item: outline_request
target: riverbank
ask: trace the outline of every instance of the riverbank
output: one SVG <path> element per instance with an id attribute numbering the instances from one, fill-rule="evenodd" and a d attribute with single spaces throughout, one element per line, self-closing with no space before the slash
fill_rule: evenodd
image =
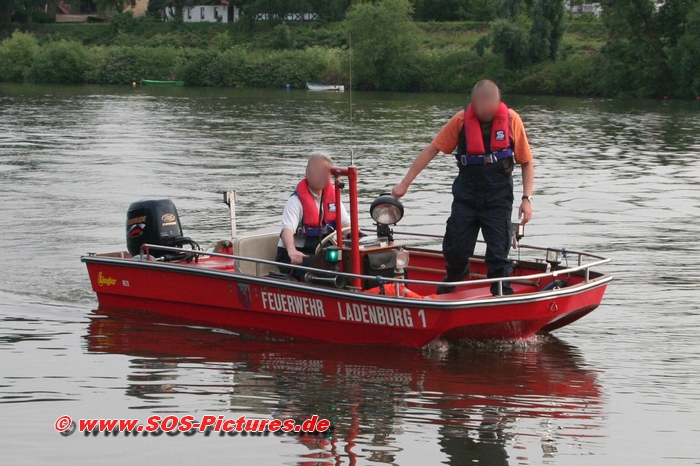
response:
<path id="1" fill-rule="evenodd" d="M 189 86 L 231 86 L 281 88 L 288 84 L 293 88 L 303 88 L 308 80 L 349 85 L 348 29 L 345 23 L 261 26 L 253 30 L 222 24 L 178 24 L 130 20 L 96 24 L 46 24 L 22 25 L 21 30 L 3 29 L 0 47 L 0 80 L 8 82 L 126 84 L 144 79 L 183 80 Z M 385 86 L 385 90 L 421 92 L 462 92 L 484 77 L 494 79 L 509 93 L 581 96 L 608 96 L 620 94 L 617 90 L 609 88 L 600 75 L 600 51 L 604 44 L 604 29 L 597 19 L 570 20 L 558 60 L 544 62 L 514 70 L 506 67 L 501 56 L 475 46 L 488 30 L 488 24 L 475 22 L 445 23 L 419 23 L 416 50 L 409 67 L 403 74 L 411 79 L 400 79 Z M 357 88 L 370 88 L 357 80 L 353 85 Z"/>

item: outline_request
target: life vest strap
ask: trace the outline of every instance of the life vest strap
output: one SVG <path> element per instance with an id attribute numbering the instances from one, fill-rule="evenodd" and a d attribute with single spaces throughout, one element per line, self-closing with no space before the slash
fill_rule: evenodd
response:
<path id="1" fill-rule="evenodd" d="M 304 225 L 300 226 L 297 230 L 296 236 L 303 237 L 323 237 L 335 231 L 335 222 L 331 222 L 322 226 L 312 227 Z"/>
<path id="2" fill-rule="evenodd" d="M 515 156 L 511 148 L 507 148 L 502 150 L 480 155 L 473 155 L 461 154 L 460 159 L 460 165 L 484 165 L 494 163 L 504 159 Z"/>

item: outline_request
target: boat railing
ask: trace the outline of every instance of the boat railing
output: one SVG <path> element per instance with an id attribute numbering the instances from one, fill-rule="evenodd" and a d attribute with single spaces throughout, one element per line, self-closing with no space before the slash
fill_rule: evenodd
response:
<path id="1" fill-rule="evenodd" d="M 450 286 L 459 287 L 474 287 L 498 283 L 498 296 L 503 295 L 503 283 L 526 279 L 534 281 L 546 278 L 564 276 L 583 271 L 585 283 L 589 283 L 591 279 L 590 274 L 591 268 L 610 262 L 610 258 L 586 252 L 526 245 L 519 245 L 519 248 L 540 251 L 559 251 L 567 257 L 572 255 L 577 256 L 577 265 L 570 267 L 558 268 L 545 272 L 520 276 L 516 276 L 467 280 L 456 282 L 450 282 Z M 197 256 L 218 257 L 239 261 L 251 262 L 255 264 L 256 278 L 261 276 L 261 265 L 267 265 L 290 268 L 290 264 L 269 260 L 208 251 L 193 250 L 150 244 L 143 244 L 142 251 L 146 261 L 152 261 L 149 251 L 153 249 L 181 254 L 184 253 Z M 356 274 L 297 265 L 293 265 L 294 269 L 325 276 L 350 278 L 376 281 L 382 284 L 418 285 L 439 287 L 446 284 L 441 281 L 431 281 Z M 402 297 L 400 286 L 394 286 L 394 297 Z M 435 235 L 409 233 L 398 233 L 406 235 L 440 237 Z M 584 262 L 585 258 L 594 259 L 590 262 Z"/>
<path id="2" fill-rule="evenodd" d="M 597 259 L 605 259 L 612 260 L 603 256 L 585 252 L 572 250 L 564 248 L 554 248 L 535 246 L 531 245 L 519 244 L 518 248 L 542 251 L 555 250 L 567 255 L 570 254 L 577 256 L 578 265 L 582 265 L 583 256 Z M 419 237 L 437 239 L 441 240 L 445 237 L 443 235 L 426 233 L 393 231 L 394 235 Z M 479 240 L 476 242 L 486 244 L 484 240 Z"/>

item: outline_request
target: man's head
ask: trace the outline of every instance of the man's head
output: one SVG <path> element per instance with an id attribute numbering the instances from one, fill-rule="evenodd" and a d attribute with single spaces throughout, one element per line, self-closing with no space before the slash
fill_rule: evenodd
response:
<path id="1" fill-rule="evenodd" d="M 332 160 L 328 154 L 321 152 L 314 152 L 309 157 L 306 170 L 306 178 L 310 188 L 315 191 L 323 190 L 327 186 L 330 176 L 330 168 L 332 165 Z"/>
<path id="2" fill-rule="evenodd" d="M 471 105 L 477 118 L 483 122 L 489 122 L 493 120 L 497 111 L 501 100 L 499 87 L 493 81 L 487 80 L 480 80 L 474 87 L 471 94 Z"/>

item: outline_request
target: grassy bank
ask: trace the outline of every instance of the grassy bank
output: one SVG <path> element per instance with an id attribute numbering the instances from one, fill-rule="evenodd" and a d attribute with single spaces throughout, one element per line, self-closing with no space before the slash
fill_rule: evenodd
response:
<path id="1" fill-rule="evenodd" d="M 217 24 L 178 24 L 125 20 L 110 23 L 92 24 L 48 24 L 13 26 L 0 31 L 0 80 L 42 83 L 77 83 L 126 84 L 143 79 L 179 79 L 192 86 L 239 86 L 280 88 L 287 84 L 301 89 L 307 80 L 349 85 L 349 55 L 347 45 L 347 23 L 284 25 L 263 25 L 252 31 L 229 25 Z M 588 20 L 571 22 L 562 44 L 561 60 L 541 63 L 516 70 L 506 68 L 501 57 L 488 50 L 479 54 L 476 45 L 488 30 L 488 24 L 471 22 L 455 23 L 417 23 L 415 50 L 409 63 L 404 64 L 399 76 L 383 87 L 389 90 L 415 91 L 462 92 L 471 87 L 476 80 L 488 77 L 497 81 L 510 93 L 581 95 L 607 94 L 597 76 L 597 56 L 604 42 L 600 23 Z M 368 81 L 357 80 L 354 86 L 372 89 Z"/>

